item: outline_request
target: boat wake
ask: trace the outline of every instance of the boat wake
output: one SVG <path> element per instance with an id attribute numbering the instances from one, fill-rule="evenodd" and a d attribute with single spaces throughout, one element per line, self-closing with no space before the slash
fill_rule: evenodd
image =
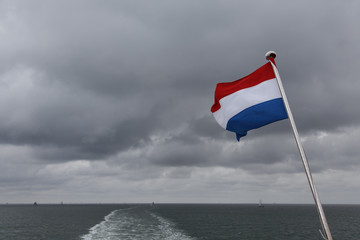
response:
<path id="1" fill-rule="evenodd" d="M 184 232 L 177 228 L 174 223 L 151 212 L 146 207 L 140 206 L 139 207 L 115 210 L 105 217 L 103 221 L 92 227 L 86 235 L 81 236 L 81 239 L 86 240 L 139 240 L 147 239 L 152 240 L 193 240 L 193 238 L 187 236 Z"/>

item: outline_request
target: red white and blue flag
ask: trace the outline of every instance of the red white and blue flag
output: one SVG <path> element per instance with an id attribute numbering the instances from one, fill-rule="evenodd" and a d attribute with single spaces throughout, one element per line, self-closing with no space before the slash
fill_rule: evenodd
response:
<path id="1" fill-rule="evenodd" d="M 259 68 L 249 75 L 233 82 L 218 83 L 215 90 L 215 101 L 211 109 L 211 110 L 217 122 L 225 129 L 236 133 L 237 140 L 246 135 L 249 130 L 258 128 L 276 121 L 288 118 L 272 66 L 270 62 L 271 60 L 275 64 L 274 60 L 272 57 L 269 62 Z"/>

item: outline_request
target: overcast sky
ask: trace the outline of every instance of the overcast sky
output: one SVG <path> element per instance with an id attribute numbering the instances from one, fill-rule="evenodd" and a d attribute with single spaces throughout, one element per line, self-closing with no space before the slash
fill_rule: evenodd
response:
<path id="1" fill-rule="evenodd" d="M 267 62 L 263 56 L 271 49 L 278 53 L 276 60 L 284 86 L 310 165 L 318 192 L 323 203 L 360 203 L 360 81 L 358 73 L 360 65 L 360 2 L 355 0 L 286 1 L 188 0 L 121 0 L 34 1 L 0 0 L 0 203 L 13 202 L 66 203 L 105 202 L 256 203 L 261 199 L 265 203 L 314 203 L 288 120 L 284 120 L 250 132 L 238 143 L 234 134 L 221 129 L 210 112 L 216 83 L 235 80 L 248 74 Z"/>

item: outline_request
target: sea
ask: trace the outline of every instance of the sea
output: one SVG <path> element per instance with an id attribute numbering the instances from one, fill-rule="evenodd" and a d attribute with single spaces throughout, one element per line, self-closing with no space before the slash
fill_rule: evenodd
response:
<path id="1" fill-rule="evenodd" d="M 54 205 L 48 204 L 40 204 L 36 206 L 23 204 L 5 204 L 0 206 L 0 240 L 7 240 L 238 240 L 290 240 L 294 239 L 321 240 L 319 219 L 314 205 L 280 204 L 265 204 L 263 208 L 255 204 L 58 204 Z M 334 240 L 360 240 L 360 205 L 324 205 L 323 206 Z"/>

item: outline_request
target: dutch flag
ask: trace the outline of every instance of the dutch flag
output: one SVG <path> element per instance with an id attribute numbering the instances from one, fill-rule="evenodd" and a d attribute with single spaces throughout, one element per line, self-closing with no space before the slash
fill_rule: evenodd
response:
<path id="1" fill-rule="evenodd" d="M 276 65 L 273 58 L 268 62 L 249 75 L 233 82 L 218 83 L 215 90 L 215 101 L 211 109 L 212 112 L 217 122 L 224 128 L 229 131 L 236 132 L 237 141 L 242 137 L 247 135 L 247 131 L 258 128 L 276 121 L 288 118 L 272 66 L 270 61 L 271 61 Z"/>

